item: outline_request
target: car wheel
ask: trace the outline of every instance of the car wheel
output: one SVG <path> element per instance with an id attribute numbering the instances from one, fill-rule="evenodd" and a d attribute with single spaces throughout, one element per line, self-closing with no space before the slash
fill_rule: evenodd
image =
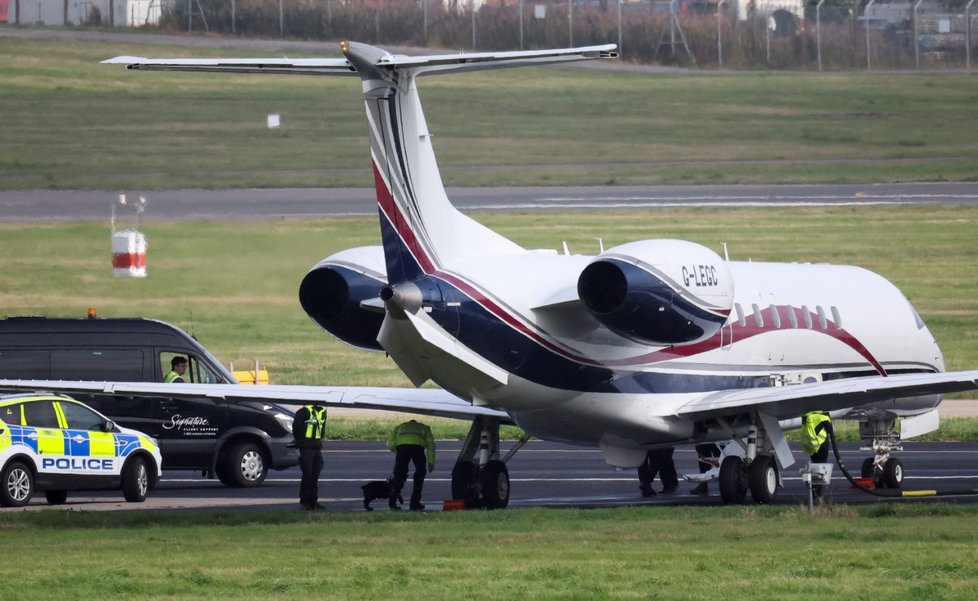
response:
<path id="1" fill-rule="evenodd" d="M 67 490 L 49 490 L 45 492 L 45 497 L 48 503 L 52 505 L 57 505 L 64 504 L 67 499 Z"/>
<path id="2" fill-rule="evenodd" d="M 268 470 L 266 457 L 261 448 L 254 443 L 246 442 L 235 445 L 228 454 L 224 470 L 227 480 L 225 484 L 231 487 L 242 488 L 254 487 L 260 485 L 266 477 Z"/>
<path id="3" fill-rule="evenodd" d="M 9 507 L 21 507 L 27 505 L 34 493 L 34 481 L 33 474 L 27 465 L 19 461 L 11 461 L 4 469 L 0 478 L 1 485 L 0 490 L 0 504 Z"/>
<path id="4" fill-rule="evenodd" d="M 146 498 L 149 488 L 149 475 L 145 460 L 140 457 L 135 457 L 128 462 L 123 471 L 122 481 L 124 497 L 127 502 L 143 502 Z"/>

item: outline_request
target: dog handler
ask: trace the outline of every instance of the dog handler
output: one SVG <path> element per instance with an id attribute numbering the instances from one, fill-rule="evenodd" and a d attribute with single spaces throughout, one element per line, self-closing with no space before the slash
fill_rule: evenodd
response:
<path id="1" fill-rule="evenodd" d="M 391 433 L 386 446 L 395 453 L 395 461 L 389 507 L 394 510 L 398 509 L 396 501 L 406 480 L 409 462 L 413 462 L 415 468 L 412 493 L 409 508 L 416 511 L 424 508 L 421 502 L 423 484 L 426 474 L 434 468 L 436 448 L 430 427 L 413 419 L 398 425 Z"/>
<path id="2" fill-rule="evenodd" d="M 320 405 L 309 404 L 302 407 L 295 414 L 292 429 L 296 444 L 300 452 L 299 464 L 301 471 L 301 479 L 299 493 L 299 501 L 302 509 L 311 510 L 324 509 L 325 507 L 318 503 L 318 480 L 324 464 L 322 456 L 322 442 L 326 433 L 325 429 L 327 417 L 326 408 Z"/>

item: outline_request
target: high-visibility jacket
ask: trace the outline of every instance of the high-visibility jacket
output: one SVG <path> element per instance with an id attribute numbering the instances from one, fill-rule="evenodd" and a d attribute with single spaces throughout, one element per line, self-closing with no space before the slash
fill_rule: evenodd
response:
<path id="1" fill-rule="evenodd" d="M 801 438 L 803 449 L 806 454 L 811 455 L 818 451 L 820 447 L 824 444 L 827 438 L 827 428 L 831 421 L 827 413 L 822 411 L 814 411 L 809 413 L 805 414 L 802 425 Z"/>
<path id="2" fill-rule="evenodd" d="M 293 425 L 293 434 L 299 447 L 307 447 L 321 448 L 321 441 L 325 438 L 327 415 L 326 408 L 322 406 L 306 405 L 296 413 Z"/>
<path id="3" fill-rule="evenodd" d="M 164 383 L 172 383 L 178 380 L 180 383 L 184 383 L 185 381 L 182 376 L 171 370 L 166 374 L 164 379 Z"/>
<path id="4" fill-rule="evenodd" d="M 395 451 L 397 446 L 401 445 L 412 444 L 425 447 L 427 462 L 433 466 L 435 462 L 436 450 L 435 442 L 430 427 L 415 420 L 411 420 L 401 424 L 394 428 L 389 437 L 387 444 L 389 450 Z"/>

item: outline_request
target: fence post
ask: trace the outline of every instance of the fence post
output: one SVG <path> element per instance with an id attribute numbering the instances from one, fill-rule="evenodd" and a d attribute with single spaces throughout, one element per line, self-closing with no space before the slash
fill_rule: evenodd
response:
<path id="1" fill-rule="evenodd" d="M 971 17 L 970 13 L 972 5 L 974 4 L 975 0 L 970 0 L 966 6 L 965 10 L 966 22 L 966 36 L 965 40 L 966 54 L 966 69 L 970 71 L 970 59 L 971 37 Z"/>
<path id="2" fill-rule="evenodd" d="M 817 68 L 820 73 L 822 69 L 821 40 L 820 35 L 820 22 L 821 24 L 820 12 L 821 8 L 825 1 L 826 0 L 820 0 L 816 6 L 816 33 L 817 55 Z"/>
<path id="3" fill-rule="evenodd" d="M 427 0 L 421 0 L 423 17 L 423 38 L 426 44 L 428 39 L 428 19 L 427 4 Z M 473 34 L 474 37 L 474 31 Z M 474 42 L 473 45 L 474 48 Z"/>
<path id="4" fill-rule="evenodd" d="M 619 56 L 623 56 L 622 29 L 622 0 L 618 0 L 617 5 L 617 18 L 618 48 Z"/>
<path id="5" fill-rule="evenodd" d="M 871 69 L 870 44 L 870 26 L 868 13 L 871 6 L 874 4 L 875 0 L 870 0 L 864 9 L 864 14 L 863 12 L 865 30 L 866 52 L 866 66 L 868 72 Z"/>
<path id="6" fill-rule="evenodd" d="M 919 6 L 923 0 L 916 0 L 912 6 L 913 29 L 915 62 L 915 66 L 918 70 L 920 66 L 919 59 L 918 23 L 917 12 Z"/>
<path id="7" fill-rule="evenodd" d="M 236 27 L 235 23 L 236 17 L 236 5 L 235 0 L 231 0 L 231 31 L 233 35 L 236 34 Z"/>
<path id="8" fill-rule="evenodd" d="M 572 4 L 573 0 L 568 0 L 568 16 L 567 14 L 568 21 L 569 43 L 569 47 L 573 47 L 573 15 Z"/>
<path id="9" fill-rule="evenodd" d="M 280 37 L 284 38 L 284 0 L 279 0 L 279 19 L 280 33 Z"/>
<path id="10" fill-rule="evenodd" d="M 475 0 L 470 0 L 471 14 L 471 21 L 472 43 L 472 50 L 476 49 L 477 44 L 476 35 L 476 11 Z"/>
<path id="11" fill-rule="evenodd" d="M 718 67 L 722 69 L 723 65 L 722 53 L 721 24 L 722 7 L 726 0 L 718 0 L 717 5 L 717 38 L 718 60 Z"/>
<path id="12" fill-rule="evenodd" d="M 524 48 L 524 0 L 519 0 L 518 7 L 519 11 L 520 43 L 520 49 L 523 50 Z"/>

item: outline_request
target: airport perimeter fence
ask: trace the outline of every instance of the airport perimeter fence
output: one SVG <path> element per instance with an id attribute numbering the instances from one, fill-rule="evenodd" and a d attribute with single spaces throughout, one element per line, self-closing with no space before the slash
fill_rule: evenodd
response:
<path id="1" fill-rule="evenodd" d="M 942 5 L 923 0 L 302 0 L 85 0 L 8 0 L 17 18 L 27 14 L 25 23 L 32 23 L 32 14 L 64 14 L 63 24 L 72 24 L 69 7 L 84 5 L 87 23 L 140 25 L 138 18 L 170 30 L 215 31 L 234 35 L 319 40 L 349 39 L 382 46 L 411 46 L 474 50 L 507 50 L 617 43 L 624 60 L 636 63 L 693 66 L 702 68 L 827 70 L 972 68 L 978 32 L 976 0 L 946 0 Z"/>

